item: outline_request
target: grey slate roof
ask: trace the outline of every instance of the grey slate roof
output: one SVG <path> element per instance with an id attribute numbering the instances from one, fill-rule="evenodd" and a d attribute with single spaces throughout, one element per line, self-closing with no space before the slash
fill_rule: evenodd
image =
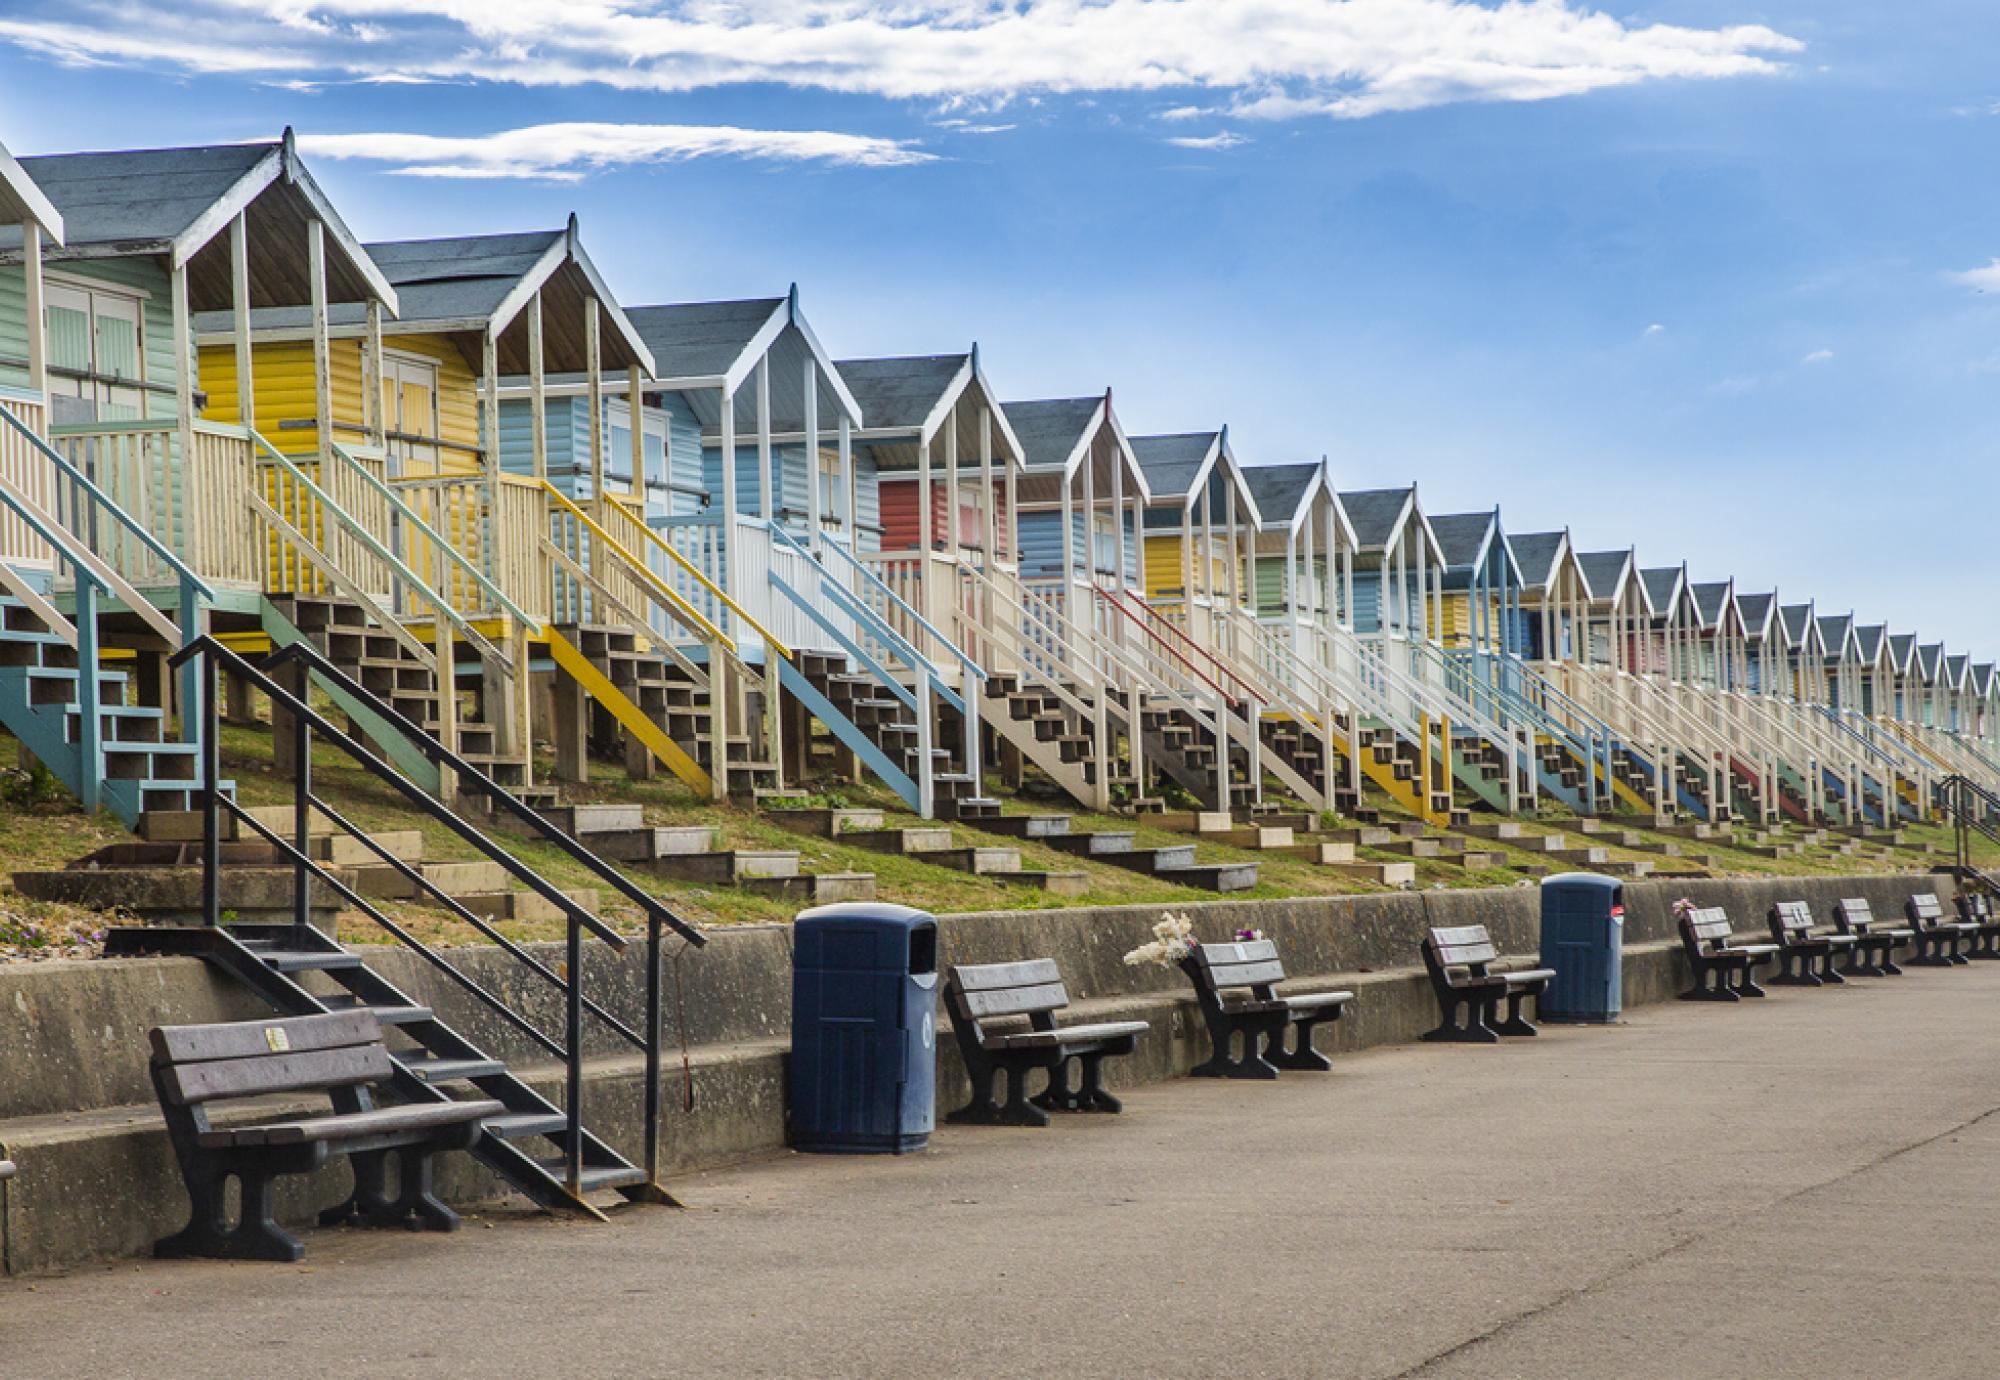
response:
<path id="1" fill-rule="evenodd" d="M 783 297 L 629 308 L 626 314 L 654 357 L 658 378 L 667 379 L 723 376 L 736 362 L 772 316 L 787 304 Z"/>
<path id="2" fill-rule="evenodd" d="M 1200 470 L 1202 463 L 1219 441 L 1219 432 L 1203 432 L 1131 437 L 1131 445 L 1155 500 L 1186 497 Z"/>
<path id="3" fill-rule="evenodd" d="M 1671 603 L 1676 585 L 1682 574 L 1681 567 L 1662 567 L 1641 570 L 1641 575 L 1647 594 L 1657 613 L 1663 616 L 1672 614 Z"/>
<path id="4" fill-rule="evenodd" d="M 1807 638 L 1808 620 L 1812 615 L 1812 606 L 1807 604 L 1781 606 L 1779 613 L 1788 637 L 1795 644 L 1802 644 Z"/>
<path id="5" fill-rule="evenodd" d="M 1551 579 L 1558 554 L 1565 539 L 1564 532 L 1552 532 L 1510 535 L 1508 540 L 1521 571 L 1524 584 L 1531 589 L 1547 585 Z"/>
<path id="6" fill-rule="evenodd" d="M 1936 679 L 1940 674 L 1943 655 L 1942 643 L 1934 643 L 1917 647 L 1917 663 L 1922 674 L 1928 679 Z"/>
<path id="7" fill-rule="evenodd" d="M 1055 470 L 1064 464 L 1084 438 L 1084 432 L 1105 402 L 1102 397 L 1035 400 L 1003 403 L 1002 409 L 1022 446 L 1027 467 Z"/>
<path id="8" fill-rule="evenodd" d="M 1823 616 L 1817 620 L 1822 643 L 1829 653 L 1836 656 L 1844 654 L 1847 643 L 1853 631 L 1853 615 L 1848 614 Z"/>
<path id="9" fill-rule="evenodd" d="M 402 307 L 399 317 L 403 322 L 475 319 L 490 316 L 551 248 L 565 239 L 565 229 L 543 231 L 369 244 L 363 247 L 395 288 Z"/>
<path id="10" fill-rule="evenodd" d="M 1728 582 L 1705 582 L 1690 585 L 1690 593 L 1704 627 L 1712 626 L 1720 620 L 1730 588 Z"/>
<path id="11" fill-rule="evenodd" d="M 1288 526 L 1297 515 L 1301 503 L 1322 469 L 1318 463 L 1302 463 L 1249 467 L 1243 470 L 1245 481 L 1265 523 Z"/>
<path id="12" fill-rule="evenodd" d="M 1970 674 L 1972 689 L 1982 695 L 1989 693 L 1994 683 L 1996 671 L 1996 663 L 1979 663 L 1971 665 Z"/>
<path id="13" fill-rule="evenodd" d="M 1497 524 L 1497 514 L 1491 511 L 1433 516 L 1429 523 L 1442 551 L 1446 570 L 1453 571 L 1470 568 L 1480 559 L 1482 549 Z"/>
<path id="14" fill-rule="evenodd" d="M 1915 651 L 1915 636 L 1911 634 L 1899 634 L 1888 637 L 1888 654 L 1893 664 L 1899 668 L 1908 666 Z"/>
<path id="15" fill-rule="evenodd" d="M 1357 548 L 1362 551 L 1380 550 L 1397 535 L 1397 522 L 1412 499 L 1415 490 L 1408 486 L 1400 488 L 1345 492 L 1339 495 L 1340 501 L 1347 513 L 1355 534 Z"/>
<path id="16" fill-rule="evenodd" d="M 63 217 L 40 188 L 8 151 L 4 144 L 0 144 L 0 222 L 17 227 L 24 220 L 34 221 L 45 235 L 60 242 L 65 235 Z"/>
<path id="17" fill-rule="evenodd" d="M 1945 658 L 1945 674 L 1948 681 L 1955 686 L 1962 683 L 1966 677 L 1970 658 L 1965 654 L 1953 654 Z"/>
<path id="18" fill-rule="evenodd" d="M 1612 597 L 1621 577 L 1631 564 L 1633 554 L 1629 549 L 1578 554 L 1578 562 L 1583 574 L 1586 587 L 1593 599 L 1608 599 Z"/>
<path id="19" fill-rule="evenodd" d="M 1878 659 L 1882 651 L 1886 634 L 1886 625 L 1856 626 L 1855 635 L 1862 660 L 1871 663 Z"/>
<path id="20" fill-rule="evenodd" d="M 971 357 L 966 352 L 945 355 L 836 361 L 836 367 L 861 409 L 868 430 L 918 430 Z"/>
<path id="21" fill-rule="evenodd" d="M 53 155 L 20 159 L 20 164 L 62 214 L 69 247 L 120 242 L 157 246 L 178 237 L 279 145 L 269 141 L 252 144 Z M 19 246 L 17 227 L 5 245 Z"/>
<path id="22" fill-rule="evenodd" d="M 1767 633 L 1771 622 L 1776 596 L 1773 592 L 1760 594 L 1742 594 L 1737 596 L 1736 604 L 1749 635 L 1755 639 Z"/>

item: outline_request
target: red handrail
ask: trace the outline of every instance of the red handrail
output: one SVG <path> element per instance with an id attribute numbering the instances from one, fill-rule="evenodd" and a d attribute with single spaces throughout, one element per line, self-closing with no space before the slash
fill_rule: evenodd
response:
<path id="1" fill-rule="evenodd" d="M 1149 637 L 1161 644 L 1162 650 L 1198 679 L 1222 695 L 1232 709 L 1239 707 L 1241 700 L 1203 672 L 1171 646 L 1150 623 L 1123 606 L 1113 593 L 1100 586 L 1092 585 L 1093 592 L 1105 599 L 1114 610 L 1135 623 Z M 1260 705 L 1265 702 L 1258 696 Z"/>
<path id="2" fill-rule="evenodd" d="M 1246 681 L 1212 653 L 1195 642 L 1191 636 L 1127 591 L 1110 590 L 1102 586 L 1094 586 L 1098 593 L 1106 597 L 1128 617 L 1138 621 L 1157 638 L 1158 634 L 1152 630 L 1155 622 L 1163 626 L 1207 661 L 1222 675 L 1239 685 L 1248 696 L 1267 708 L 1269 703 L 1250 682 Z M 1147 616 L 1143 619 L 1122 606 L 1124 598 L 1131 598 Z M 1214 689 L 1223 690 L 1213 680 L 1203 677 Z"/>

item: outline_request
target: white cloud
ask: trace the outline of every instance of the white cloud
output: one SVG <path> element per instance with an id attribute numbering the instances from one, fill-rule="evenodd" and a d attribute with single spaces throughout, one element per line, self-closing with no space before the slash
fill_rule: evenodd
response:
<path id="1" fill-rule="evenodd" d="M 1812 366 L 1829 362 L 1833 360 L 1835 356 L 1833 350 L 1822 348 L 1813 351 L 1804 356 L 1801 362 L 1801 366 Z"/>
<path id="2" fill-rule="evenodd" d="M 1044 94 L 1143 91 L 1215 92 L 1226 109 L 1256 118 L 1359 117 L 1463 101 L 1529 101 L 1661 79 L 1714 79 L 1781 72 L 1802 44 L 1761 24 L 1711 28 L 1629 23 L 1574 0 L 1014 0 L 424 0 L 186 0 L 170 8 L 114 0 L 12 0 L 0 22 L 0 40 L 70 63 L 111 63 L 290 78 L 473 79 L 536 86 L 604 85 L 628 90 L 679 91 L 754 81 L 940 103 L 961 111 Z"/>
<path id="3" fill-rule="evenodd" d="M 2000 291 L 2000 258 L 1995 258 L 1985 266 L 1946 275 L 1949 279 L 1978 292 Z"/>
<path id="4" fill-rule="evenodd" d="M 930 162 L 935 156 L 898 141 L 824 131 L 785 131 L 665 124 L 558 123 L 519 128 L 482 136 L 452 137 L 407 133 L 301 134 L 300 148 L 311 156 L 388 163 L 395 174 L 444 178 L 528 178 L 571 182 L 601 168 L 627 164 L 682 161 L 701 157 L 730 156 L 878 167 Z"/>
<path id="5" fill-rule="evenodd" d="M 1655 339 L 1665 334 L 1667 329 L 1663 324 L 1655 322 L 1646 326 L 1642 332 L 1642 339 Z"/>
<path id="6" fill-rule="evenodd" d="M 1224 131 L 1213 135 L 1197 137 L 1191 136 L 1169 137 L 1164 142 L 1184 149 L 1214 151 L 1226 150 L 1250 142 L 1246 137 L 1236 133 Z"/>

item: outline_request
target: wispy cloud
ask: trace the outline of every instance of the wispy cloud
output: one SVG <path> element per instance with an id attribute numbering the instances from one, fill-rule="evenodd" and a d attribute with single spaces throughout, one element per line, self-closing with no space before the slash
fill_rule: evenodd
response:
<path id="1" fill-rule="evenodd" d="M 1713 28 L 1630 23 L 1573 0 L 1016 0 L 518 0 L 189 0 L 168 8 L 111 0 L 12 0 L 0 22 L 0 40 L 64 62 L 145 66 L 293 79 L 468 79 L 536 86 L 602 85 L 630 90 L 681 91 L 752 81 L 933 102 L 990 112 L 995 103 L 1049 94 L 1148 91 L 1210 92 L 1229 111 L 1256 118 L 1359 117 L 1466 101 L 1533 101 L 1662 79 L 1716 79 L 1780 72 L 1802 44 L 1761 24 Z"/>
<path id="2" fill-rule="evenodd" d="M 1164 142 L 1184 149 L 1217 151 L 1229 149 L 1250 142 L 1244 135 L 1226 131 L 1207 136 L 1189 136 L 1169 137 Z"/>
<path id="3" fill-rule="evenodd" d="M 1832 361 L 1836 357 L 1831 349 L 1821 348 L 1812 351 L 1805 355 L 1800 362 L 1802 366 L 1814 366 Z"/>
<path id="4" fill-rule="evenodd" d="M 1950 280 L 1981 293 L 2000 291 L 2000 258 L 1995 258 L 1984 266 L 1946 275 Z"/>
<path id="5" fill-rule="evenodd" d="M 667 124 L 557 123 L 523 127 L 482 136 L 454 137 L 399 132 L 300 135 L 300 148 L 315 157 L 388 163 L 393 174 L 443 178 L 577 180 L 596 170 L 620 165 L 683 161 L 702 157 L 725 156 L 877 167 L 931 162 L 935 156 L 903 142 L 829 131 L 787 131 Z"/>
<path id="6" fill-rule="evenodd" d="M 1647 340 L 1656 339 L 1666 334 L 1667 328 L 1664 324 L 1656 322 L 1647 325 L 1641 333 L 1641 338 Z"/>

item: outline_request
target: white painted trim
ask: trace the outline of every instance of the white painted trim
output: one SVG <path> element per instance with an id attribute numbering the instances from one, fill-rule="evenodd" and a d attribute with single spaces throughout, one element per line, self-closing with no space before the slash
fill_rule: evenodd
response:
<path id="1" fill-rule="evenodd" d="M 0 143 L 0 183 L 17 201 L 26 218 L 39 226 L 45 235 L 59 247 L 63 242 L 64 224 L 62 216 L 39 186 L 7 149 Z M 6 220 L 19 220 L 21 216 L 7 215 Z"/>

